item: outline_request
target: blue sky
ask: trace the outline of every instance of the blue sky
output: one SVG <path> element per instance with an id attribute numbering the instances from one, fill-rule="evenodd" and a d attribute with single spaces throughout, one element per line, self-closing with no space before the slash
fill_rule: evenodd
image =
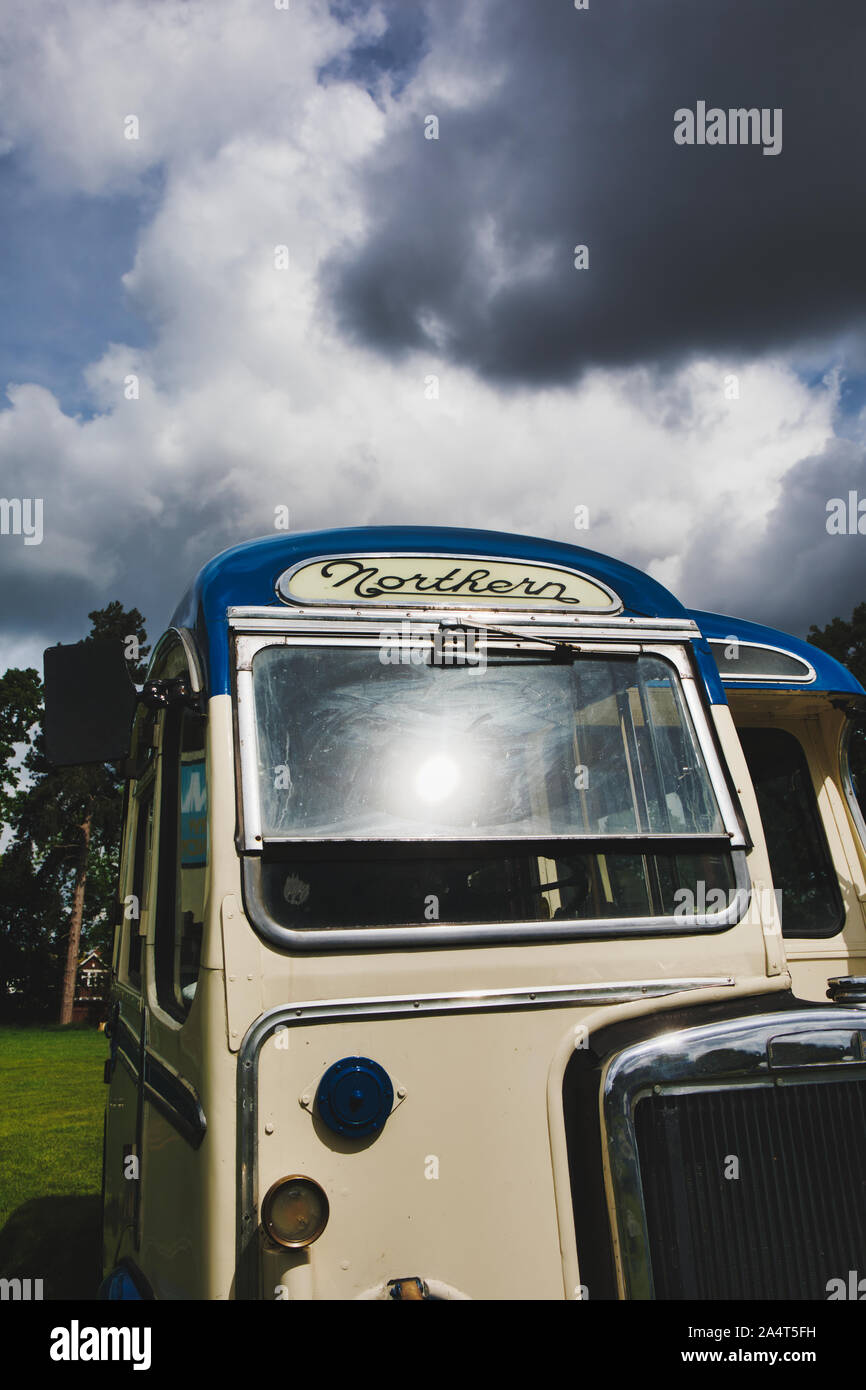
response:
<path id="1" fill-rule="evenodd" d="M 0 226 L 0 381 L 33 381 L 54 392 L 66 413 L 90 412 L 93 406 L 81 375 L 85 365 L 99 357 L 111 340 L 144 345 L 150 339 L 146 323 L 128 307 L 120 276 L 132 265 L 138 235 L 152 205 L 152 194 L 97 197 L 54 192 L 34 183 L 23 160 L 13 152 L 0 159 L 0 202 L 4 210 Z"/>

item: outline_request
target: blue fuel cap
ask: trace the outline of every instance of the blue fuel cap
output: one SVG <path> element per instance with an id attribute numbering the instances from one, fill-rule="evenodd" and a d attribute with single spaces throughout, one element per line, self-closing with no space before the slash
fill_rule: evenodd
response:
<path id="1" fill-rule="evenodd" d="M 346 1057 L 333 1064 L 321 1078 L 316 1094 L 318 1112 L 321 1118 L 334 1132 L 347 1137 L 362 1138 L 378 1132 L 384 1127 L 393 1106 L 393 1085 L 383 1067 L 373 1060 L 362 1057 Z"/>

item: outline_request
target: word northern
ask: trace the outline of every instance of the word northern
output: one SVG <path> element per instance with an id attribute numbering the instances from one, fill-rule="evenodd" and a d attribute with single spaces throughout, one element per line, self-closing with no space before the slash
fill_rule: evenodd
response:
<path id="1" fill-rule="evenodd" d="M 402 591 L 415 595 L 431 594 L 440 595 L 497 597 L 522 595 L 528 598 L 548 597 L 556 601 L 579 605 L 581 599 L 568 595 L 565 581 L 548 581 L 534 584 L 529 576 L 516 581 L 494 577 L 490 569 L 480 566 L 465 572 L 465 566 L 455 565 L 446 574 L 434 577 L 420 571 L 408 576 L 383 573 L 382 567 L 357 560 L 339 560 L 321 567 L 323 576 L 330 579 L 344 567 L 349 572 L 339 579 L 333 579 L 333 588 L 337 589 L 352 584 L 355 595 L 366 598 L 392 594 Z"/>
<path id="2" fill-rule="evenodd" d="M 385 556 L 342 556 L 323 558 L 294 567 L 277 580 L 277 592 L 287 601 L 301 603 L 353 603 L 359 600 L 424 605 L 483 603 L 488 606 L 566 608 L 598 613 L 617 612 L 622 605 L 614 593 L 601 583 L 579 572 L 530 562 L 406 554 Z"/>
<path id="3" fill-rule="evenodd" d="M 712 107 L 707 109 L 706 101 L 697 101 L 694 113 L 690 108 L 678 108 L 674 114 L 674 141 L 680 145 L 730 145 L 763 144 L 763 155 L 778 155 L 782 149 L 782 109 L 732 108 L 728 110 Z"/>

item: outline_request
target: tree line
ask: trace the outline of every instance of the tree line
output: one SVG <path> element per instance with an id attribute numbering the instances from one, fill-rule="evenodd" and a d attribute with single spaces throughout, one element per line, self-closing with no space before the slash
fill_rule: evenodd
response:
<path id="1" fill-rule="evenodd" d="M 0 816 L 5 842 L 0 861 L 0 1018 L 71 1021 L 78 961 L 83 950 L 97 949 L 108 964 L 111 958 L 123 807 L 124 768 L 113 764 L 55 769 L 46 759 L 43 730 L 43 686 L 36 669 L 10 668 L 0 679 Z M 125 610 L 118 601 L 89 614 L 91 628 L 84 641 L 123 638 L 126 650 L 138 653 L 128 669 L 134 682 L 143 683 L 149 650 L 143 617 L 137 609 Z"/>
<path id="2" fill-rule="evenodd" d="M 9 668 L 0 679 L 0 819 L 4 835 L 0 864 L 0 1017 L 70 1022 L 78 962 L 83 951 L 98 949 L 106 962 L 110 961 L 118 898 L 117 887 L 123 808 L 124 768 L 114 765 L 56 769 L 48 762 L 43 744 L 43 685 L 35 668 Z M 835 617 L 823 628 L 812 625 L 807 640 L 843 663 L 866 687 L 866 601 L 855 608 L 850 621 Z M 137 609 L 125 610 L 118 601 L 88 614 L 91 625 L 86 641 L 120 638 L 138 657 L 130 662 L 130 674 L 137 685 L 144 681 L 148 648 L 144 619 Z"/>

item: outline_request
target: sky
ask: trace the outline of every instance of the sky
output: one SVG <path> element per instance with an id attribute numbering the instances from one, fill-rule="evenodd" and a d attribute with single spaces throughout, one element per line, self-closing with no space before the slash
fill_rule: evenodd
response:
<path id="1" fill-rule="evenodd" d="M 739 615 L 802 634 L 866 600 L 866 103 L 862 100 L 866 15 L 862 0 L 585 0 L 385 0 L 60 0 L 6 10 L 0 60 L 0 496 L 41 507 L 41 537 L 0 533 L 0 665 L 40 665 L 43 647 L 86 635 L 89 611 L 115 599 L 140 609 L 155 639 L 199 567 L 227 545 L 274 532 L 275 515 L 288 506 L 292 530 L 371 524 L 466 525 L 573 541 L 643 567 L 688 605 Z M 682 114 L 741 109 L 765 112 L 767 137 L 752 143 L 677 140 Z M 831 499 L 864 500 L 863 535 L 828 532 Z M 574 529 L 579 507 L 588 509 L 589 529 Z"/>

